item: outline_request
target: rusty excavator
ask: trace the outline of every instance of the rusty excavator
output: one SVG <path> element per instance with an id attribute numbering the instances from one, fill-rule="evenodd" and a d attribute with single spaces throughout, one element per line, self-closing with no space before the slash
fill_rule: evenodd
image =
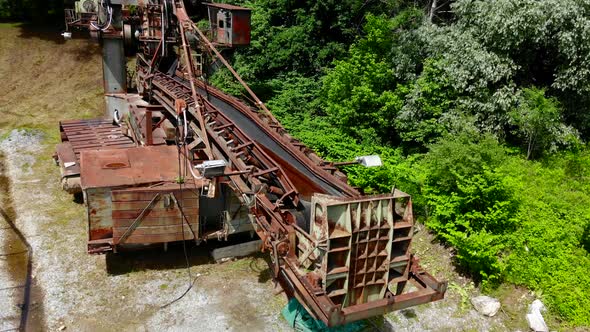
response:
<path id="1" fill-rule="evenodd" d="M 209 28 L 201 28 L 190 19 L 182 0 L 82 0 L 66 11 L 66 39 L 74 29 L 85 30 L 101 44 L 106 108 L 106 116 L 100 119 L 60 121 L 61 143 L 57 146 L 55 158 L 61 170 L 63 188 L 69 192 L 83 195 L 87 210 L 88 250 L 90 254 L 115 253 L 127 247 L 183 241 L 227 240 L 233 234 L 251 232 L 261 239 L 262 251 L 269 253 L 270 272 L 288 296 L 296 298 L 312 317 L 332 327 L 397 310 L 442 299 L 446 290 L 446 282 L 440 282 L 422 269 L 410 250 L 414 229 L 411 197 L 395 188 L 390 194 L 366 196 L 348 184 L 346 176 L 337 168 L 341 164 L 325 161 L 289 134 L 222 56 L 222 51 L 250 44 L 250 9 L 222 3 L 203 3 L 208 12 Z M 208 84 L 206 78 L 212 68 L 225 66 L 243 87 L 249 101 L 237 99 Z M 376 156 L 365 156 L 349 162 L 378 167 L 380 159 Z M 127 65 L 130 58 L 135 58 L 135 74 L 129 75 Z"/>

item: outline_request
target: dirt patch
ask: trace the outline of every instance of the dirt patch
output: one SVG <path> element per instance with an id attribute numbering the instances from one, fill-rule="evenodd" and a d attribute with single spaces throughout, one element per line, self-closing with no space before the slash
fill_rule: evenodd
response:
<path id="1" fill-rule="evenodd" d="M 100 57 L 100 45 L 88 39 L 72 40 L 61 44 L 54 42 L 60 38 L 60 29 L 44 27 L 34 28 L 30 26 L 4 24 L 0 24 L 0 76 L 3 80 L 3 91 L 0 95 L 0 129 L 26 128 L 43 130 L 56 144 L 58 139 L 57 122 L 62 119 L 93 117 L 103 113 L 104 107 L 102 92 L 102 73 Z"/>
<path id="2" fill-rule="evenodd" d="M 469 299 L 480 294 L 479 290 L 470 279 L 460 274 L 456 269 L 453 263 L 453 251 L 437 242 L 433 235 L 427 231 L 423 225 L 417 223 L 416 227 L 417 231 L 412 242 L 412 250 L 420 259 L 420 263 L 427 271 L 435 276 L 440 280 L 446 280 L 450 283 L 444 299 L 440 301 L 411 308 L 387 314 L 383 323 L 383 329 L 387 331 L 503 331 L 509 330 L 507 320 L 511 319 L 501 313 L 493 317 L 485 317 L 473 309 Z"/>

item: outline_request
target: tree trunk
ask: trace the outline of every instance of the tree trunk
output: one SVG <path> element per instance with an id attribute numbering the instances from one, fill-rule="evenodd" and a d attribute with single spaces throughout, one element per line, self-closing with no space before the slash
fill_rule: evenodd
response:
<path id="1" fill-rule="evenodd" d="M 437 8 L 437 0 L 432 0 L 431 9 L 430 8 L 429 19 L 430 23 L 432 23 L 435 13 L 435 12 Z"/>
<path id="2" fill-rule="evenodd" d="M 527 160 L 530 160 L 532 156 L 532 154 L 534 147 L 535 136 L 534 134 L 530 136 L 528 142 L 527 156 Z"/>

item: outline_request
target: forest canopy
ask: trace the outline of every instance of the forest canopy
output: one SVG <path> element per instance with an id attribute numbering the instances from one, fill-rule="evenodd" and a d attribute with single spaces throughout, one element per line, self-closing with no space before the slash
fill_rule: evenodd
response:
<path id="1" fill-rule="evenodd" d="M 73 1 L 55 0 L 0 0 L 0 20 L 7 21 L 22 21 L 42 23 L 64 22 L 63 12 L 64 4 Z"/>

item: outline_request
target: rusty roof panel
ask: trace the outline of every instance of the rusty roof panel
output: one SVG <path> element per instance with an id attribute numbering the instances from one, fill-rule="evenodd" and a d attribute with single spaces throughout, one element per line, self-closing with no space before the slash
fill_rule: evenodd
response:
<path id="1" fill-rule="evenodd" d="M 131 186 L 163 182 L 175 182 L 179 175 L 178 162 L 178 154 L 177 147 L 173 146 L 149 146 L 147 147 L 138 147 L 116 150 L 86 150 L 81 152 L 81 176 L 83 189 L 103 187 L 110 187 Z"/>
<path id="2" fill-rule="evenodd" d="M 80 153 L 87 150 L 110 149 L 120 149 L 134 147 L 135 145 L 129 137 L 123 135 L 120 127 L 113 125 L 112 120 L 100 119 L 88 119 L 84 120 L 60 121 L 60 129 L 64 142 L 58 146 L 57 153 L 62 163 L 66 162 L 70 163 L 75 162 L 76 166 L 70 166 L 67 170 L 64 166 L 64 176 L 74 176 L 80 174 Z"/>
<path id="3" fill-rule="evenodd" d="M 221 3 L 213 3 L 203 2 L 206 6 L 216 8 L 234 11 L 251 11 L 251 9 L 249 8 L 242 7 L 229 4 Z"/>

